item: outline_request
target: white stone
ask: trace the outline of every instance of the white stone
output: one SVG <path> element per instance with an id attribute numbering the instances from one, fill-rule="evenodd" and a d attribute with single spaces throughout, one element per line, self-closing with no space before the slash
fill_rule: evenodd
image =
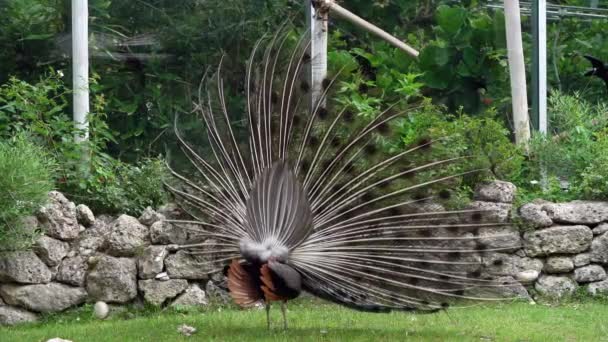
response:
<path id="1" fill-rule="evenodd" d="M 94 306 L 94 312 L 95 316 L 99 319 L 104 319 L 108 317 L 109 313 L 109 308 L 108 304 L 102 301 L 97 301 Z"/>
<path id="2" fill-rule="evenodd" d="M 525 270 L 527 271 L 523 271 L 516 274 L 516 280 L 522 283 L 531 283 L 537 280 L 540 274 L 540 272 L 536 270 Z"/>

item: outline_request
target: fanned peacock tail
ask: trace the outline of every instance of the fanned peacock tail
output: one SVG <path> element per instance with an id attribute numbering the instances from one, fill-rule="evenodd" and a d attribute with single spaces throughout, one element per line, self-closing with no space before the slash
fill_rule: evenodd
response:
<path id="1" fill-rule="evenodd" d="M 486 253 L 512 249 L 517 246 L 489 247 L 488 240 L 505 236 L 479 235 L 483 229 L 500 225 L 486 220 L 486 212 L 475 210 L 447 210 L 440 202 L 450 200 L 450 189 L 462 176 L 483 171 L 451 167 L 467 164 L 467 157 L 433 158 L 433 148 L 450 139 L 424 139 L 416 144 L 388 154 L 382 145 L 395 123 L 409 113 L 403 104 L 390 104 L 374 118 L 365 121 L 353 108 L 332 103 L 331 91 L 335 88 L 336 78 L 324 80 L 322 99 L 309 110 L 310 85 L 301 80 L 312 59 L 307 53 L 308 40 L 278 33 L 258 41 L 250 57 L 246 75 L 246 139 L 228 111 L 221 78 L 221 64 L 217 73 L 203 82 L 199 92 L 200 100 L 197 108 L 205 128 L 208 148 L 203 153 L 187 143 L 176 130 L 183 151 L 197 171 L 193 178 L 174 173 L 181 185 L 168 187 L 194 219 L 177 223 L 197 224 L 195 235 L 199 240 L 213 239 L 216 250 L 207 251 L 198 243 L 182 246 L 200 254 L 213 253 L 213 263 L 219 268 L 233 260 L 262 265 L 270 261 L 289 266 L 300 275 L 302 288 L 318 296 L 356 309 L 376 311 L 396 310 L 436 310 L 464 300 L 496 299 L 483 290 L 507 285 L 483 276 L 480 257 Z M 240 280 L 247 271 L 235 267 L 234 276 Z M 249 291 L 234 287 L 245 297 L 253 295 Z"/>

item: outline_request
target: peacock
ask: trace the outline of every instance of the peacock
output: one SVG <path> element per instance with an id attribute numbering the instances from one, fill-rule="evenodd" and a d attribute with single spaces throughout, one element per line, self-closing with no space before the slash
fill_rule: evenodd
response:
<path id="1" fill-rule="evenodd" d="M 319 99 L 310 106 L 312 86 L 303 77 L 310 66 L 309 41 L 304 35 L 278 33 L 261 38 L 255 45 L 246 66 L 245 83 L 246 107 L 241 117 L 232 117 L 229 112 L 221 76 L 222 65 L 201 83 L 196 110 L 203 124 L 205 144 L 191 144 L 176 130 L 177 138 L 194 171 L 187 175 L 171 170 L 177 181 L 166 185 L 193 219 L 172 221 L 193 231 L 194 241 L 179 247 L 206 257 L 218 272 L 224 270 L 230 295 L 237 305 L 246 309 L 265 302 L 268 328 L 271 302 L 280 302 L 284 328 L 287 328 L 286 302 L 297 297 L 303 292 L 353 309 L 374 312 L 402 311 L 433 312 L 473 300 L 499 299 L 491 289 L 510 285 L 483 275 L 481 259 L 482 254 L 515 248 L 487 243 L 500 235 L 480 234 L 485 228 L 498 226 L 487 211 L 470 209 L 445 209 L 453 195 L 449 189 L 463 177 L 484 171 L 453 166 L 467 164 L 468 156 L 437 158 L 432 152 L 435 145 L 449 142 L 448 138 L 424 138 L 396 149 L 387 147 L 387 141 L 395 124 L 407 116 L 411 108 L 399 102 L 386 105 L 377 115 L 363 119 L 352 105 L 332 101 L 332 89 L 336 88 L 340 72 L 322 82 Z"/>

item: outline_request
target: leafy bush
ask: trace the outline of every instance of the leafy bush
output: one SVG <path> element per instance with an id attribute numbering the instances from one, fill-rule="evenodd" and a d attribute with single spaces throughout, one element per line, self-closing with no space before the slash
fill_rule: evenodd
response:
<path id="1" fill-rule="evenodd" d="M 18 136 L 8 141 L 0 141 L 0 191 L 0 234 L 0 250 L 16 249 L 27 247 L 35 234 L 35 232 L 25 230 L 20 219 L 24 216 L 31 215 L 46 201 L 48 192 L 53 189 L 53 162 L 42 148 L 31 143 L 23 136 Z"/>
<path id="2" fill-rule="evenodd" d="M 566 95 L 557 92 L 552 92 L 549 101 L 550 136 L 536 134 L 531 141 L 529 158 L 521 178 L 515 180 L 522 189 L 522 196 L 528 199 L 536 197 L 542 197 L 549 200 L 560 201 L 576 199 L 608 199 L 608 187 L 605 183 L 608 176 L 606 170 L 608 150 L 608 107 L 601 104 L 593 105 L 581 98 L 580 94 Z M 544 178 L 546 184 L 542 184 Z"/>
<path id="3" fill-rule="evenodd" d="M 51 70 L 46 78 L 32 84 L 13 78 L 9 82 L 0 88 L 0 137 L 9 138 L 27 131 L 30 140 L 42 148 L 57 161 L 56 188 L 75 200 L 88 204 L 96 210 L 109 213 L 124 212 L 136 215 L 147 206 L 159 206 L 165 199 L 162 184 L 163 163 L 157 159 L 147 159 L 137 165 L 125 163 L 109 155 L 107 145 L 111 142 L 115 142 L 115 133 L 108 128 L 104 111 L 106 101 L 103 95 L 95 95 L 92 104 L 92 112 L 89 116 L 89 140 L 85 142 L 77 142 L 75 137 L 83 133 L 75 127 L 67 113 L 69 91 L 62 82 L 60 73 Z M 91 82 L 95 85 L 98 79 L 94 78 Z"/>
<path id="4" fill-rule="evenodd" d="M 489 111 L 479 116 L 469 116 L 461 112 L 454 115 L 446 114 L 440 107 L 429 105 L 419 112 L 414 113 L 401 123 L 399 133 L 403 146 L 409 146 L 423 138 L 427 137 L 439 142 L 433 150 L 433 159 L 463 157 L 467 157 L 455 168 L 446 167 L 442 170 L 446 175 L 469 170 L 481 170 L 481 172 L 473 173 L 464 177 L 462 187 L 472 187 L 478 182 L 489 177 L 508 180 L 517 177 L 521 171 L 523 160 L 524 162 L 523 151 L 512 144 L 510 140 L 510 132 L 501 121 L 497 119 L 495 111 Z"/>
<path id="5" fill-rule="evenodd" d="M 124 213 L 137 216 L 148 206 L 157 207 L 167 201 L 167 195 L 164 189 L 163 182 L 166 172 L 165 164 L 160 159 L 147 159 L 136 165 L 132 165 L 111 159 L 101 160 L 97 159 L 98 167 L 93 167 L 89 176 L 77 182 L 68 181 L 61 187 L 73 198 L 89 205 L 93 210 L 109 213 Z"/>

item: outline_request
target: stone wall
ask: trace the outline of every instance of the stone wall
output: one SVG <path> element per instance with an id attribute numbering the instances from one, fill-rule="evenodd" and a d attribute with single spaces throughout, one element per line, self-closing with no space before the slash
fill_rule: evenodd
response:
<path id="1" fill-rule="evenodd" d="M 226 295 L 207 274 L 212 266 L 205 262 L 213 255 L 199 256 L 177 250 L 177 245 L 185 242 L 195 227 L 178 228 L 164 221 L 164 217 L 179 220 L 181 212 L 176 207 L 166 206 L 156 212 L 148 208 L 139 218 L 123 215 L 117 217 L 101 216 L 97 217 L 84 205 L 76 205 L 57 192 L 50 192 L 50 202 L 38 212 L 36 216 L 24 219 L 28 229 L 46 232 L 35 243 L 32 251 L 6 252 L 0 255 L 0 323 L 8 325 L 36 320 L 40 313 L 58 312 L 83 303 L 100 301 L 116 305 L 145 302 L 155 305 L 208 305 L 209 294 L 225 301 Z M 212 241 L 207 241 L 210 247 L 213 251 Z"/>
<path id="2" fill-rule="evenodd" d="M 200 241 L 208 245 L 207 254 L 193 255 L 176 248 L 180 244 L 195 241 L 196 226 L 177 227 L 163 219 L 185 219 L 178 207 L 168 205 L 156 211 L 148 209 L 138 218 L 125 215 L 111 217 L 102 215 L 97 217 L 84 205 L 76 205 L 57 192 L 50 192 L 50 202 L 37 213 L 37 217 L 29 217 L 24 220 L 27 227 L 45 232 L 36 242 L 32 251 L 20 251 L 0 254 L 0 324 L 12 324 L 35 321 L 40 313 L 56 312 L 87 302 L 103 302 L 117 305 L 146 302 L 157 306 L 192 305 L 207 305 L 211 296 L 223 301 L 227 300 L 227 295 L 221 287 L 221 279 L 208 279 L 208 273 L 215 267 L 207 262 L 213 258 L 214 240 Z M 502 222 L 504 226 L 489 227 L 478 230 L 483 242 L 487 248 L 513 247 L 503 252 L 486 253 L 482 259 L 485 273 L 507 280 L 517 279 L 521 285 L 505 287 L 502 292 L 528 297 L 528 290 L 533 289 L 539 294 L 560 297 L 570 293 L 583 285 L 590 294 L 608 293 L 606 270 L 608 266 L 608 203 L 576 201 L 568 203 L 532 202 L 514 211 L 515 186 L 506 182 L 495 181 L 478 187 L 470 208 L 488 210 L 490 222 Z M 482 238 L 500 234 L 500 238 Z"/>
<path id="3" fill-rule="evenodd" d="M 478 200 L 472 206 L 478 208 L 495 209 L 497 220 L 505 223 L 512 222 L 510 226 L 493 229 L 494 233 L 505 233 L 506 238 L 498 240 L 497 246 L 520 245 L 521 247 L 505 253 L 489 253 L 483 257 L 485 272 L 494 276 L 513 277 L 529 289 L 533 289 L 540 295 L 558 297 L 571 294 L 581 286 L 590 294 L 608 293 L 607 267 L 608 263 L 608 221 L 608 202 L 575 201 L 566 203 L 555 203 L 539 200 L 524 205 L 515 210 L 511 207 L 516 188 L 511 183 L 496 181 L 477 187 L 475 196 Z"/>

